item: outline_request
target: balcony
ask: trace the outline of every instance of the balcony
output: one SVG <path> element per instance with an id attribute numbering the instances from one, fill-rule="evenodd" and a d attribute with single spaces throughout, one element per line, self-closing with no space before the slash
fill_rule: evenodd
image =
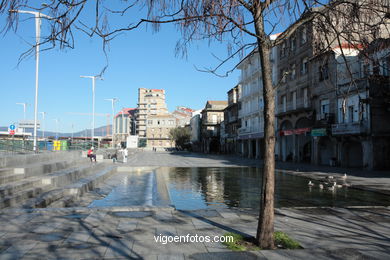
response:
<path id="1" fill-rule="evenodd" d="M 246 134 L 251 132 L 251 129 L 249 128 L 239 128 L 238 131 L 239 134 Z"/>
<path id="2" fill-rule="evenodd" d="M 285 112 L 282 104 L 278 104 L 277 110 L 278 112 L 279 113 L 275 116 L 283 116 L 287 114 L 299 113 L 303 111 L 307 111 L 311 110 L 311 104 L 310 100 L 306 100 L 302 98 L 298 98 L 294 107 L 294 105 L 292 101 L 288 101 L 286 105 L 286 108 Z"/>
<path id="3" fill-rule="evenodd" d="M 363 134 L 367 134 L 369 131 L 368 122 L 366 121 L 362 121 L 360 122 L 345 123 L 333 124 L 332 127 L 332 135 L 346 135 Z"/>
<path id="4" fill-rule="evenodd" d="M 319 128 L 322 127 L 331 127 L 331 125 L 335 123 L 335 114 L 333 113 L 326 113 L 322 115 L 321 114 L 317 114 L 317 118 L 314 124 L 314 126 Z"/>

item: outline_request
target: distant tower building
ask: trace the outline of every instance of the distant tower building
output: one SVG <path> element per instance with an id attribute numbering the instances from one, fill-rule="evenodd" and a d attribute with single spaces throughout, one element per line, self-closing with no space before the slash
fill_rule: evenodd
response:
<path id="1" fill-rule="evenodd" d="M 163 115 L 168 114 L 167 106 L 165 102 L 165 90 L 161 89 L 154 89 L 138 88 L 138 109 L 136 118 L 137 132 L 140 138 L 146 137 L 147 120 L 148 116 Z"/>

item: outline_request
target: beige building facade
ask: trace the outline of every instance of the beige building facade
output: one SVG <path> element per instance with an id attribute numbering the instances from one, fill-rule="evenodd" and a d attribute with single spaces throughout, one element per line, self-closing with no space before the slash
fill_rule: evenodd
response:
<path id="1" fill-rule="evenodd" d="M 165 100 L 165 90 L 161 89 L 154 89 L 138 88 L 138 111 L 136 117 L 137 128 L 137 132 L 140 138 L 145 138 L 147 135 L 147 121 L 150 116 L 152 116 L 168 114 L 167 106 Z"/>
<path id="2" fill-rule="evenodd" d="M 177 119 L 173 115 L 169 114 L 163 114 L 159 115 L 149 115 L 147 121 L 146 133 L 147 143 L 147 147 L 161 148 L 165 148 L 174 147 L 175 143 L 171 140 L 170 135 L 170 130 L 176 127 L 177 123 Z"/>

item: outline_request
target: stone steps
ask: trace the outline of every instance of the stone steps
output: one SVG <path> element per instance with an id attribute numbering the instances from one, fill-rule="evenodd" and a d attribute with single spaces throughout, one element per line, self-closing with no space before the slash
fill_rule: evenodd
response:
<path id="1" fill-rule="evenodd" d="M 0 185 L 3 185 L 8 183 L 15 182 L 21 180 L 25 178 L 25 175 L 22 173 L 10 173 L 12 174 L 4 175 L 0 176 Z"/>
<path id="2" fill-rule="evenodd" d="M 24 179 L 21 181 L 14 182 L 0 188 L 0 208 L 19 206 L 22 202 L 35 197 L 56 188 L 65 186 L 75 182 L 80 179 L 84 178 L 90 174 L 104 169 L 104 164 L 101 163 L 95 164 L 88 162 L 79 166 L 65 169 L 41 176 L 35 176 Z"/>
<path id="3" fill-rule="evenodd" d="M 49 185 L 46 186 L 36 187 L 25 189 L 16 193 L 12 195 L 6 196 L 4 198 L 0 199 L 0 209 L 10 207 L 12 207 L 16 205 L 20 205 L 23 201 L 27 200 L 27 199 L 35 197 L 50 189 Z"/>
<path id="4" fill-rule="evenodd" d="M 84 193 L 94 189 L 98 184 L 102 182 L 110 176 L 116 170 L 116 166 L 108 166 L 104 168 L 99 170 L 94 168 L 99 171 L 93 171 L 93 173 L 70 184 L 56 189 L 51 190 L 42 194 L 36 198 L 30 200 L 26 203 L 24 205 L 25 208 L 42 208 L 47 207 L 52 204 L 58 207 L 64 207 L 68 202 L 76 199 L 84 194 Z"/>
<path id="5" fill-rule="evenodd" d="M 53 178 L 53 174 L 61 175 L 65 175 L 74 170 L 78 168 L 76 165 L 90 165 L 87 161 L 82 164 L 78 162 L 74 162 L 73 164 L 67 163 L 67 167 L 71 165 L 74 167 L 65 169 L 60 169 L 55 172 L 51 174 L 47 172 L 43 172 L 41 176 L 33 176 L 29 177 L 21 171 L 17 174 L 21 176 L 16 177 L 16 180 L 2 185 L 0 187 L 0 198 L 3 196 L 11 195 L 16 192 L 20 190 L 30 188 L 35 186 L 39 186 L 41 184 L 45 184 L 45 181 L 48 185 L 52 182 L 48 180 Z M 11 176 L 6 178 L 12 178 Z M 22 178 L 19 177 L 22 176 Z M 59 167 L 62 168 L 64 167 Z"/>

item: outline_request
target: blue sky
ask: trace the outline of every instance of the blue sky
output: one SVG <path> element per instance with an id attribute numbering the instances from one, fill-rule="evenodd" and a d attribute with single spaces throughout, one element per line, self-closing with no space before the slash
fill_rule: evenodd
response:
<path id="1" fill-rule="evenodd" d="M 176 106 L 182 105 L 197 109 L 203 108 L 206 100 L 226 100 L 228 90 L 237 84 L 239 72 L 235 72 L 227 78 L 221 78 L 211 74 L 197 71 L 194 67 L 208 67 L 218 63 L 211 55 L 212 52 L 223 58 L 227 51 L 225 45 L 215 44 L 209 46 L 207 42 L 196 42 L 189 50 L 187 59 L 176 58 L 174 49 L 180 35 L 173 26 L 163 26 L 157 34 L 143 28 L 120 36 L 110 43 L 109 60 L 109 66 L 104 76 L 104 81 L 97 81 L 96 88 L 96 113 L 111 113 L 111 104 L 105 98 L 117 97 L 121 100 L 116 105 L 116 111 L 123 107 L 135 107 L 137 102 L 137 91 L 138 87 L 153 88 L 161 88 L 166 90 L 166 97 L 169 110 L 173 111 Z M 97 38 L 91 38 L 80 33 L 76 33 L 75 49 L 60 50 L 56 49 L 41 53 L 39 79 L 39 111 L 46 111 L 45 130 L 55 131 L 55 123 L 54 118 L 58 118 L 60 122 L 60 132 L 70 132 L 72 123 L 75 131 L 91 127 L 91 117 L 67 114 L 69 112 L 92 113 L 92 93 L 91 80 L 79 78 L 80 75 L 97 75 L 105 65 L 105 58 L 102 51 L 101 39 Z M 12 30 L 0 39 L 0 83 L 2 92 L 0 106 L 1 111 L 0 126 L 6 126 L 23 118 L 23 107 L 14 103 L 21 102 L 28 102 L 27 119 L 33 119 L 35 82 L 35 61 L 34 57 L 24 60 L 17 66 L 19 55 L 30 47 L 29 43 L 34 43 L 35 29 L 33 19 L 20 22 L 16 35 Z M 106 117 L 97 116 L 95 120 L 96 127 L 106 124 Z M 5 18 L 0 16 L 0 28 L 4 26 Z M 42 33 L 48 28 L 43 20 Z"/>

